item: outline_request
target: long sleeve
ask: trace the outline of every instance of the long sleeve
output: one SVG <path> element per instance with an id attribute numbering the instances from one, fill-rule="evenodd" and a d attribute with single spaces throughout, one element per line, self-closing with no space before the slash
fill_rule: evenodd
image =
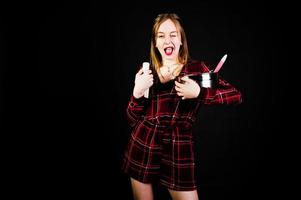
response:
<path id="1" fill-rule="evenodd" d="M 214 89 L 210 88 L 201 88 L 201 93 L 200 91 L 199 97 L 202 102 L 207 105 L 224 104 L 238 104 L 242 102 L 241 92 L 239 91 L 234 87 L 230 84 L 225 81 L 224 79 L 220 78 L 219 79 L 219 84 L 218 88 Z"/>
<path id="2" fill-rule="evenodd" d="M 127 118 L 131 127 L 134 127 L 137 123 L 140 119 L 141 120 L 145 111 L 145 107 L 146 99 L 143 97 L 137 99 L 132 95 L 130 98 L 126 111 Z"/>

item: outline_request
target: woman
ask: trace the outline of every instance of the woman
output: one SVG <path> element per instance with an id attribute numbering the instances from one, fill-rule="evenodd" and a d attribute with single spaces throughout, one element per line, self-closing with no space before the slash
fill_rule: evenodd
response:
<path id="1" fill-rule="evenodd" d="M 131 127 L 133 128 L 129 139 L 129 143 L 125 152 L 123 167 L 124 172 L 130 175 L 133 194 L 135 199 L 153 199 L 152 182 L 158 181 L 168 189 L 173 199 L 194 200 L 198 199 L 197 189 L 195 177 L 195 168 L 194 153 L 192 135 L 192 125 L 196 118 L 198 110 L 202 104 L 232 104 L 241 102 L 241 96 L 240 92 L 224 80 L 219 77 L 218 84 L 218 88 L 204 88 L 200 86 L 198 82 L 190 78 L 191 75 L 197 76 L 210 70 L 203 62 L 189 60 L 188 46 L 185 34 L 180 18 L 175 14 L 167 14 L 159 14 L 153 25 L 150 51 L 151 69 L 147 71 L 139 70 L 135 78 L 135 84 L 133 92 L 127 108 L 127 116 Z M 146 90 L 150 90 L 150 97 L 145 99 L 144 94 Z"/>

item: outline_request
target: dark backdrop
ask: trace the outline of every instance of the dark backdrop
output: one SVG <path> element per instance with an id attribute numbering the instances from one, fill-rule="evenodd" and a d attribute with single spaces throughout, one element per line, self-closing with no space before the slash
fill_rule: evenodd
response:
<path id="1" fill-rule="evenodd" d="M 219 74 L 242 92 L 243 103 L 239 105 L 202 107 L 194 131 L 196 146 L 197 170 L 200 199 L 256 199 L 260 196 L 269 199 L 273 196 L 279 196 L 277 188 L 281 176 L 282 157 L 276 144 L 278 137 L 275 131 L 283 127 L 284 118 L 279 114 L 284 110 L 280 104 L 285 97 L 286 84 L 279 84 L 279 79 L 284 80 L 280 73 L 283 64 L 284 50 L 282 46 L 285 38 L 286 18 L 279 15 L 280 10 L 286 10 L 285 6 L 276 4 L 274 9 L 270 8 L 269 4 L 252 2 L 228 3 L 152 3 L 104 5 L 95 1 L 86 1 L 79 3 L 63 1 L 45 3 L 26 3 L 14 5 L 2 6 L 3 14 L 1 41 L 1 71 L 2 87 L 1 96 L 5 134 L 9 136 L 8 163 L 14 177 L 11 181 L 21 187 L 30 186 L 24 192 L 24 196 L 56 196 L 61 192 L 60 196 L 95 196 L 102 199 L 103 195 L 109 195 L 111 199 L 131 199 L 131 193 L 128 180 L 120 171 L 122 155 L 129 134 L 125 116 L 125 109 L 133 87 L 135 72 L 141 64 L 149 59 L 150 37 L 152 23 L 157 14 L 164 12 L 175 12 L 182 18 L 187 36 L 192 59 L 205 60 L 215 66 L 226 52 L 229 56 Z M 156 185 L 155 190 L 158 199 L 169 199 L 167 191 Z"/>

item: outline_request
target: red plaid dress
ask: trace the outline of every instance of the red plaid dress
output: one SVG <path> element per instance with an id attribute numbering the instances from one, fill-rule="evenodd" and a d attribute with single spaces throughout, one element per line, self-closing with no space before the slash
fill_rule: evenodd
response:
<path id="1" fill-rule="evenodd" d="M 143 98 L 135 99 L 132 95 L 127 108 L 127 116 L 132 129 L 128 145 L 126 149 L 122 168 L 125 173 L 137 180 L 144 183 L 151 183 L 157 180 L 163 185 L 172 190 L 185 191 L 196 190 L 194 151 L 192 136 L 192 126 L 196 118 L 198 110 L 202 104 L 210 105 L 215 104 L 232 104 L 241 102 L 241 96 L 240 92 L 220 77 L 218 89 L 202 88 L 198 98 L 182 100 L 176 93 L 174 81 L 172 81 L 162 84 L 157 76 L 153 76 L 155 77 L 154 85 L 150 88 L 150 99 Z M 185 65 L 182 70 L 180 76 L 191 75 L 197 75 L 210 71 L 203 62 L 193 61 Z"/>

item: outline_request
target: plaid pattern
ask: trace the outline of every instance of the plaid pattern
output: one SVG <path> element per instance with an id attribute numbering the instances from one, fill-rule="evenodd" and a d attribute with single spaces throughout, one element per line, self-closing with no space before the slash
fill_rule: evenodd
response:
<path id="1" fill-rule="evenodd" d="M 125 172 L 135 179 L 145 183 L 150 183 L 158 179 L 161 184 L 172 190 L 185 191 L 196 190 L 194 152 L 192 133 L 192 125 L 196 119 L 197 113 L 201 105 L 224 104 L 228 104 L 241 103 L 241 96 L 240 92 L 220 77 L 218 89 L 202 88 L 198 98 L 182 100 L 176 93 L 175 86 L 173 81 L 164 84 L 160 83 L 159 78 L 155 76 L 155 81 L 150 91 L 151 95 L 149 99 L 143 98 L 135 99 L 132 95 L 127 108 L 127 117 L 132 130 L 127 148 L 125 152 L 124 160 L 122 168 Z M 191 75 L 198 75 L 209 71 L 208 67 L 202 62 L 193 61 L 184 66 L 180 76 Z"/>

